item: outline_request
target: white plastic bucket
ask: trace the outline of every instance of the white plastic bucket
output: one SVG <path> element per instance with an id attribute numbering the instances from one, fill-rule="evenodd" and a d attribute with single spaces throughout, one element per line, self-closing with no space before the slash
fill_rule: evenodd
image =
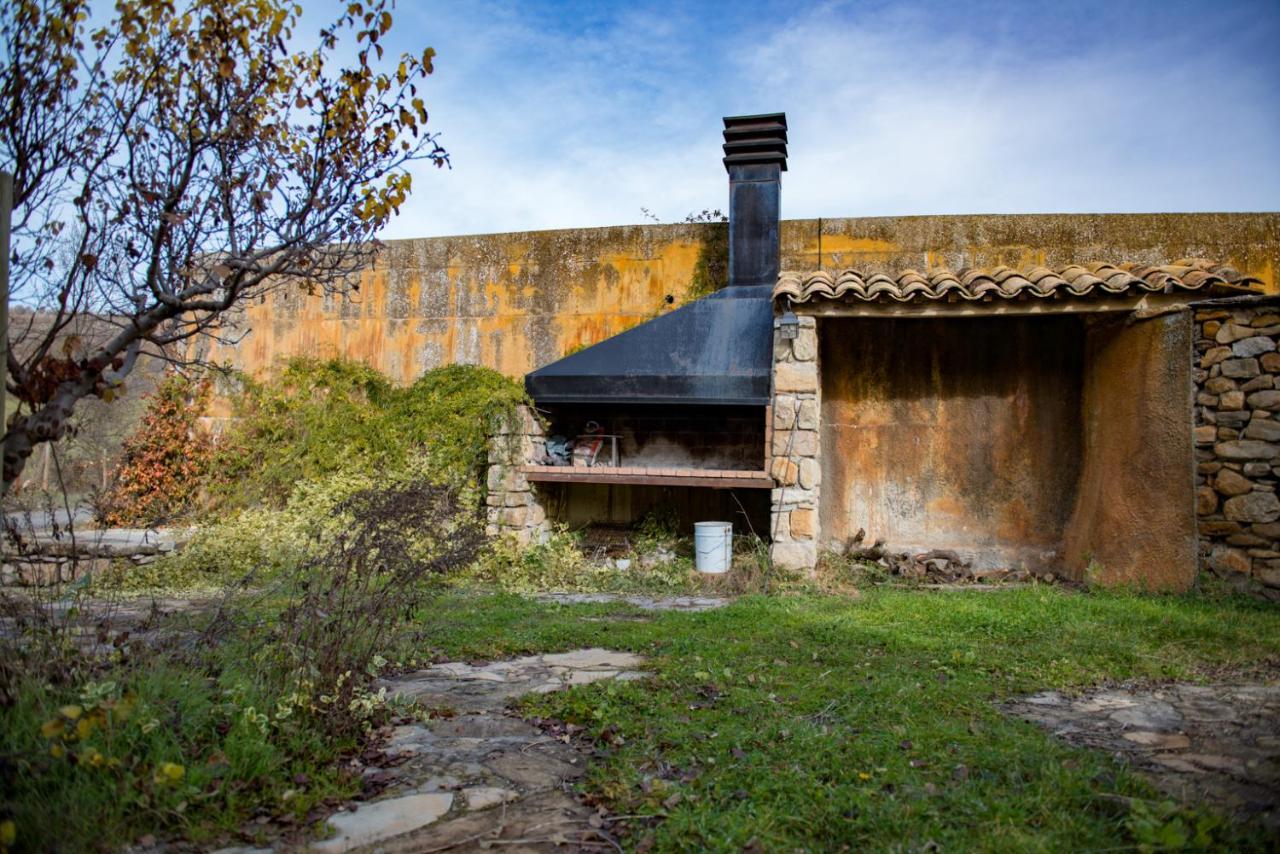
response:
<path id="1" fill-rule="evenodd" d="M 695 523 L 695 566 L 699 572 L 711 574 L 720 574 L 728 571 L 731 563 L 732 545 L 732 524 L 728 522 L 707 521 Z"/>

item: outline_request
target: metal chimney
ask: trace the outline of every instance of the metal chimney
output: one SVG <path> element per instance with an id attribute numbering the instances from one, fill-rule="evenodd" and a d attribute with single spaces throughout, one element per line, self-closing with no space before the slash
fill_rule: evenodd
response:
<path id="1" fill-rule="evenodd" d="M 729 221 L 729 286 L 764 287 L 771 291 L 777 279 L 779 268 L 780 175 L 787 167 L 787 127 L 785 113 L 724 117 L 724 164 L 730 180 Z"/>

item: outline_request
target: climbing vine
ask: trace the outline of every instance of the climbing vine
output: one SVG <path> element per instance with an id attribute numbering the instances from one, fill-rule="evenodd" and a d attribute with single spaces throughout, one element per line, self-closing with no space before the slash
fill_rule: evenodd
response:
<path id="1" fill-rule="evenodd" d="M 196 499 L 212 455 L 212 445 L 206 433 L 199 428 L 198 420 L 205 411 L 209 396 L 209 383 L 170 373 L 148 398 L 148 405 L 138 429 L 124 441 L 122 459 L 113 485 L 103 503 L 106 509 L 104 522 L 114 526 L 133 526 L 158 523 L 186 511 Z"/>

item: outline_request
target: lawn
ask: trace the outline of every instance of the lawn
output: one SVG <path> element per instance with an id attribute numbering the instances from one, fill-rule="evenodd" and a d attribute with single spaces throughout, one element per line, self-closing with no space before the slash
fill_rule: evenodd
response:
<path id="1" fill-rule="evenodd" d="M 1136 596 L 1037 586 L 991 592 L 933 592 L 875 587 L 852 596 L 805 594 L 744 597 L 726 608 L 702 613 L 644 612 L 625 604 L 560 605 L 507 594 L 440 592 L 402 623 L 385 652 L 389 661 L 474 660 L 600 646 L 647 655 L 653 678 L 640 682 L 609 682 L 521 701 L 527 716 L 580 725 L 594 755 L 582 793 L 615 815 L 630 816 L 622 844 L 638 850 L 922 850 L 1135 850 L 1175 821 L 1208 829 L 1215 847 L 1265 849 L 1261 833 L 1206 820 L 1204 811 L 1168 816 L 1155 790 L 1103 754 L 1074 749 L 1032 726 L 1000 714 L 994 700 L 1049 688 L 1067 689 L 1123 680 L 1213 680 L 1260 668 L 1274 674 L 1280 659 L 1280 611 L 1240 598 Z M 0 710 L 0 758 L 5 770 L 0 813 L 20 850 L 118 848 L 148 833 L 215 844 L 256 815 L 290 815 L 307 826 L 310 812 L 356 794 L 360 782 L 338 769 L 342 754 L 361 750 L 357 740 L 320 738 L 313 724 L 260 715 L 280 702 L 258 675 L 254 633 L 218 652 L 201 676 L 171 664 L 102 671 L 93 684 L 43 685 L 29 681 L 14 703 Z M 68 705 L 100 726 L 56 756 L 60 740 L 42 729 L 65 717 Z"/>
<path id="2" fill-rule="evenodd" d="M 647 682 L 600 685 L 526 700 L 525 713 L 583 725 L 601 748 L 583 789 L 616 814 L 656 817 L 636 824 L 627 845 L 673 849 L 921 850 L 935 844 L 947 850 L 1091 850 L 1136 848 L 1152 828 L 1155 791 L 1104 755 L 1072 748 L 1028 724 L 1002 716 L 992 701 L 1026 692 L 1127 680 L 1211 680 L 1280 656 L 1280 612 L 1248 601 L 1075 592 L 1035 587 L 997 592 L 944 593 L 876 589 L 857 597 L 750 597 L 713 613 L 660 613 L 648 621 L 581 619 L 636 616 L 626 605 L 557 606 L 509 596 L 451 598 L 420 614 L 418 629 L 451 658 L 485 658 L 598 645 L 650 655 L 655 677 Z M 1216 845 L 1264 848 L 1262 836 L 1223 825 L 1212 830 Z M 1181 815 L 1188 827 L 1204 816 Z"/>

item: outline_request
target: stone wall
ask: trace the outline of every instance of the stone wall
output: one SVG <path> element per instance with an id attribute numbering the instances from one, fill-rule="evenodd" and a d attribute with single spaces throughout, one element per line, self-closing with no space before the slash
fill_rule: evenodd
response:
<path id="1" fill-rule="evenodd" d="M 528 406 L 519 406 L 511 419 L 500 419 L 492 426 L 489 444 L 489 465 L 486 484 L 486 533 L 490 536 L 510 536 L 522 545 L 543 541 L 550 533 L 550 525 L 542 495 L 519 469 L 520 465 L 542 456 L 545 439 L 544 426 Z"/>
<path id="2" fill-rule="evenodd" d="M 774 335 L 774 394 L 772 406 L 771 473 L 777 484 L 772 491 L 771 536 L 771 558 L 775 565 L 784 569 L 812 569 L 817 562 L 819 534 L 819 492 L 821 484 L 820 442 L 820 415 L 821 409 L 817 331 L 815 317 L 798 317 L 800 326 L 796 339 L 784 338 L 776 320 Z"/>
<path id="3" fill-rule="evenodd" d="M 67 531 L 36 530 L 20 531 L 16 544 L 12 538 L 6 537 L 1 550 L 3 562 L 0 566 L 0 586 L 47 587 L 76 581 L 90 573 L 105 573 L 115 569 L 148 565 L 186 545 L 187 532 L 176 529 L 161 531 L 118 529 L 103 531 L 87 529 L 73 539 Z"/>
<path id="4" fill-rule="evenodd" d="M 1195 428 L 1196 460 L 1196 499 L 1202 563 L 1210 571 L 1239 585 L 1257 588 L 1271 599 L 1280 601 L 1280 500 L 1276 496 L 1280 463 L 1280 354 L 1276 349 L 1280 333 L 1280 300 L 1264 298 L 1201 307 L 1194 312 L 1196 361 L 1193 376 L 1196 386 Z"/>

